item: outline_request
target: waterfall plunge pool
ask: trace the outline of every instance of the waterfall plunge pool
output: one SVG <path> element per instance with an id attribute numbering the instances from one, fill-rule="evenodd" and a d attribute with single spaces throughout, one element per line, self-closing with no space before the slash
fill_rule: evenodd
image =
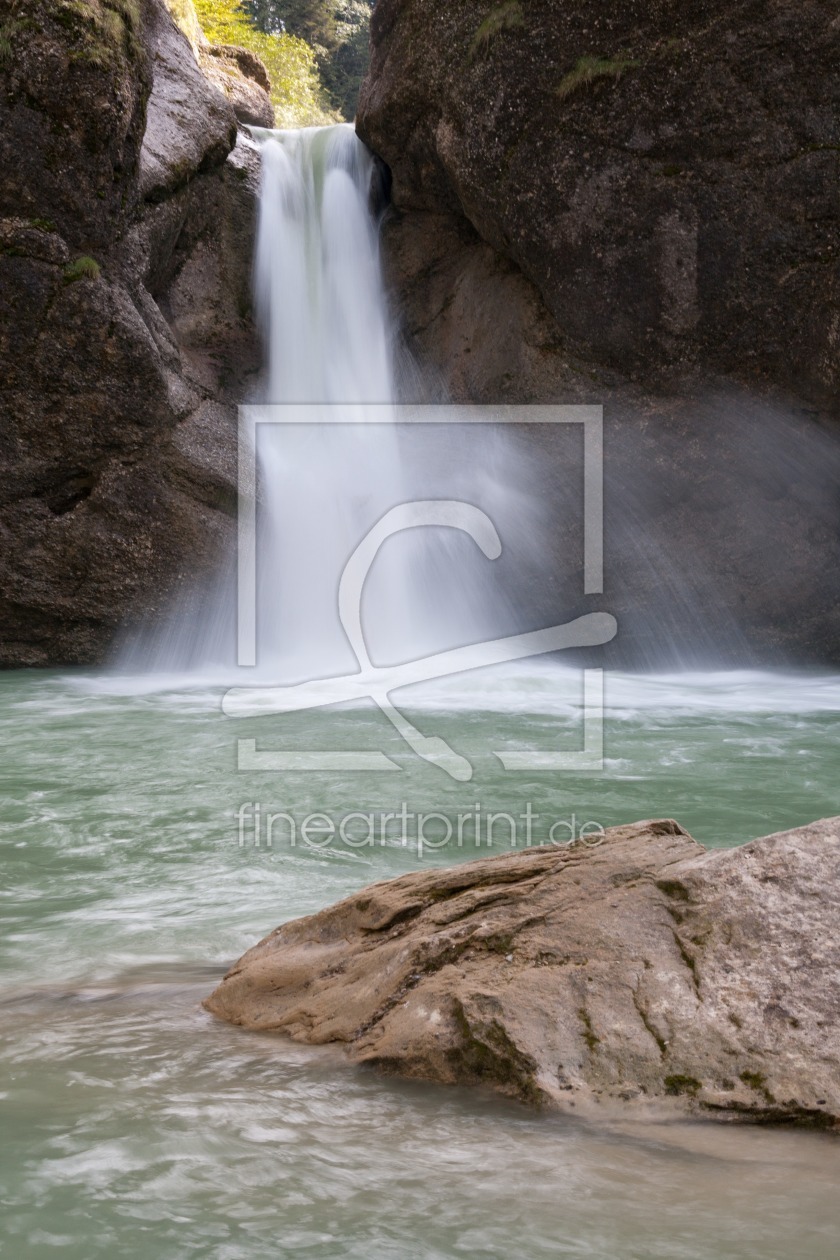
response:
<path id="1" fill-rule="evenodd" d="M 250 824 L 240 833 L 237 813 L 246 802 L 293 815 L 409 809 L 455 815 L 480 803 L 486 813 L 533 805 L 536 840 L 549 820 L 597 821 L 605 826 L 652 814 L 675 817 L 704 843 L 726 845 L 838 811 L 839 677 L 726 674 L 663 678 L 606 675 L 605 773 L 506 775 L 487 748 L 509 743 L 574 745 L 579 723 L 573 672 L 545 665 L 476 672 L 419 693 L 404 708 L 422 730 L 442 735 L 474 761 L 474 780 L 461 784 L 415 757 L 374 709 L 337 710 L 326 719 L 329 745 L 383 747 L 402 772 L 377 775 L 239 773 L 235 741 L 244 735 L 275 748 L 325 744 L 324 715 L 231 721 L 221 713 L 222 688 L 211 680 L 20 672 L 2 675 L 5 811 L 3 925 L 0 977 L 3 1140 L 0 1158 L 6 1253 L 22 1260 L 56 1254 L 80 1260 L 109 1255 L 257 1260 L 261 1257 L 596 1257 L 602 1260 L 833 1259 L 840 1251 L 836 1198 L 840 1148 L 823 1135 L 694 1124 L 597 1128 L 542 1117 L 471 1091 L 398 1083 L 346 1065 L 334 1048 L 304 1048 L 218 1024 L 198 1006 L 231 960 L 280 922 L 315 910 L 378 878 L 477 856 L 470 842 L 418 853 L 416 841 L 306 847 L 281 832 L 257 849 Z M 504 828 L 482 854 L 507 847 Z"/>

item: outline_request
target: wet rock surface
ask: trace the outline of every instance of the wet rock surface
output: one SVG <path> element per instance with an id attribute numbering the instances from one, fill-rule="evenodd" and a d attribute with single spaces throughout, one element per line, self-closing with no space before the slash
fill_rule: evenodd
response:
<path id="1" fill-rule="evenodd" d="M 837 12 L 823 0 L 759 2 L 642 5 L 631 0 L 605 8 L 593 0 L 438 4 L 433 0 L 379 0 L 372 21 L 372 65 L 359 102 L 358 130 L 392 170 L 395 215 L 389 252 L 395 287 L 407 296 L 408 323 L 433 358 L 447 312 L 420 291 L 414 279 L 421 258 L 432 273 L 449 269 L 449 298 L 456 292 L 453 272 L 474 286 L 499 288 L 498 270 L 510 264 L 536 291 L 517 300 L 524 310 L 539 296 L 555 326 L 552 364 L 530 376 L 530 388 L 550 388 L 561 366 L 573 382 L 581 359 L 649 386 L 699 371 L 781 386 L 817 406 L 836 407 L 840 374 L 840 87 L 836 73 L 840 40 Z M 538 319 L 531 340 L 536 351 L 547 342 Z"/>
<path id="2" fill-rule="evenodd" d="M 0 199 L 0 404 L 3 422 L 0 437 L 0 665 L 36 665 L 100 661 L 124 621 L 157 616 L 180 581 L 212 568 L 234 534 L 236 402 L 246 397 L 260 360 L 250 309 L 250 281 L 259 163 L 255 147 L 237 127 L 234 106 L 201 75 L 195 52 L 160 0 L 21 0 L 3 30 L 12 52 L 0 62 L 0 159 L 5 174 Z"/>
<path id="3" fill-rule="evenodd" d="M 146 8 L 147 22 L 144 32 L 153 68 L 153 88 L 147 103 L 146 122 L 140 159 L 140 194 L 147 201 L 160 200 L 186 183 L 197 172 L 221 166 L 236 141 L 236 119 L 232 105 L 205 77 L 194 57 L 186 54 L 187 42 L 165 7 L 154 4 Z"/>
<path id="4" fill-rule="evenodd" d="M 837 64 L 840 22 L 823 0 L 778 3 L 594 4 L 591 0 L 436 4 L 429 0 L 379 0 L 372 21 L 372 64 L 360 101 L 357 130 L 391 170 L 392 205 L 383 222 L 383 257 L 403 332 L 431 394 L 465 402 L 602 404 L 605 423 L 605 589 L 600 604 L 579 599 L 578 534 L 570 529 L 570 450 L 558 430 L 522 432 L 533 465 L 532 496 L 544 505 L 542 574 L 517 579 L 516 598 L 528 628 L 603 607 L 617 615 L 620 634 L 597 661 L 621 668 L 747 667 L 840 661 L 840 505 L 836 489 L 840 458 L 840 144 Z"/>
<path id="5" fill-rule="evenodd" d="M 406 1077 L 488 1087 L 528 1103 L 583 1116 L 631 1109 L 657 1116 L 685 1113 L 719 1119 L 839 1127 L 840 1110 L 840 818 L 760 839 L 734 850 L 705 850 L 673 821 L 651 821 L 610 829 L 602 841 L 541 848 L 413 874 L 372 886 L 320 913 L 279 927 L 238 961 L 204 1005 L 215 1015 L 249 1030 L 281 1033 L 308 1044 L 342 1043 L 350 1060 Z"/>

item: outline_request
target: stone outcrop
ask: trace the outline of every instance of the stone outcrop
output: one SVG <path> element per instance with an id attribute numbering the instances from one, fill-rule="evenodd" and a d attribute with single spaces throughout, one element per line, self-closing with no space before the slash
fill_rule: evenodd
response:
<path id="1" fill-rule="evenodd" d="M 755 841 L 734 850 L 705 850 L 673 821 L 638 822 L 566 847 L 544 847 L 408 875 L 369 887 L 319 914 L 281 926 L 235 964 L 205 1005 L 213 1014 L 247 1029 L 280 1033 L 309 1044 L 342 1043 L 350 1059 L 393 1074 L 448 1083 L 485 1085 L 517 1099 L 581 1116 L 631 1108 L 654 1116 L 685 1112 L 720 1119 L 840 1127 L 840 817 Z"/>
<path id="2" fill-rule="evenodd" d="M 392 169 L 395 218 L 389 230 L 392 273 L 418 344 L 448 366 L 454 346 L 441 353 L 438 337 L 459 336 L 447 303 L 471 301 L 478 321 L 492 313 L 491 292 L 502 293 L 528 327 L 524 353 L 536 360 L 529 372 L 506 362 L 522 393 L 553 388 L 561 368 L 573 383 L 582 362 L 651 385 L 697 372 L 780 386 L 816 406 L 836 408 L 840 385 L 840 97 L 840 19 L 829 0 L 796 0 L 639 4 L 632 0 L 605 7 L 596 0 L 454 1 L 442 7 L 433 0 L 379 0 L 372 20 L 372 63 L 359 106 L 358 132 Z M 471 372 L 462 353 L 453 373 Z M 498 341 L 513 316 L 505 309 Z M 538 299 L 549 319 L 531 312 Z"/>
<path id="3" fill-rule="evenodd" d="M 199 54 L 201 67 L 205 77 L 225 95 L 233 106 L 238 121 L 247 125 L 271 128 L 275 125 L 273 105 L 269 96 L 270 82 L 265 68 L 257 56 L 248 50 L 228 45 L 208 45 L 201 48 Z"/>
<path id="4" fill-rule="evenodd" d="M 523 433 L 544 511 L 541 574 L 521 581 L 517 598 L 531 627 L 605 606 L 619 618 L 619 635 L 597 662 L 632 667 L 840 661 L 840 552 L 836 488 L 840 466 L 840 78 L 840 19 L 825 0 L 644 5 L 628 0 L 606 7 L 591 0 L 452 0 L 379 0 L 372 16 L 372 66 L 361 95 L 357 131 L 391 170 L 393 203 L 383 222 L 383 255 L 405 337 L 425 376 L 457 401 L 605 405 L 606 585 L 600 603 L 574 598 L 581 589 L 578 537 L 569 531 L 569 448 L 555 433 Z"/>
<path id="5" fill-rule="evenodd" d="M 202 574 L 231 542 L 235 501 L 235 411 L 260 363 L 250 311 L 250 278 L 258 178 L 257 150 L 237 125 L 235 107 L 202 75 L 193 49 L 160 0 L 17 0 L 0 25 L 0 143 L 0 283 L 5 301 L 0 318 L 0 584 L 0 665 L 33 665 L 101 660 L 121 623 L 160 612 L 183 574 Z"/>
<path id="6" fill-rule="evenodd" d="M 139 194 L 146 201 L 159 201 L 186 184 L 198 171 L 215 169 L 222 164 L 236 142 L 236 119 L 231 105 L 209 85 L 197 63 L 186 51 L 185 42 L 175 30 L 168 10 L 154 5 L 147 10 L 149 20 L 144 31 L 153 66 L 153 88 L 148 100 L 140 163 Z"/>

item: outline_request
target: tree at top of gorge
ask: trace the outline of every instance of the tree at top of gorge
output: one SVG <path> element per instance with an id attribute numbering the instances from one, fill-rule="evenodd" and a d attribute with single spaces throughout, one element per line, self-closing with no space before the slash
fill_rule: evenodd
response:
<path id="1" fill-rule="evenodd" d="M 321 78 L 332 104 L 347 120 L 354 117 L 360 87 L 369 63 L 369 24 L 373 0 L 241 0 L 241 6 L 257 28 L 265 34 L 274 35 L 285 32 L 304 39 L 315 51 Z"/>

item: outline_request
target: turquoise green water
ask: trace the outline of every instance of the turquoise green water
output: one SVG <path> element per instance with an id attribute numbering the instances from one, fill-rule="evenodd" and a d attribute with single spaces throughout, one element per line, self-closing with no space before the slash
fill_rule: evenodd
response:
<path id="1" fill-rule="evenodd" d="M 673 816 L 706 844 L 729 845 L 840 811 L 840 678 L 745 675 L 608 680 L 604 771 L 584 774 L 504 773 L 492 749 L 580 747 L 579 684 L 570 673 L 525 671 L 479 675 L 426 692 L 409 711 L 423 732 L 443 736 L 476 767 L 473 782 L 459 784 L 414 757 L 375 710 L 232 721 L 221 714 L 222 687 L 156 689 L 149 681 L 20 672 L 0 676 L 4 762 L 2 933 L 0 956 L 1 1254 L 11 1256 L 264 1257 L 703 1257 L 836 1257 L 840 1250 L 836 1197 L 840 1152 L 833 1141 L 813 1135 L 691 1125 L 602 1129 L 543 1119 L 477 1094 L 388 1082 L 346 1066 L 334 1050 L 313 1050 L 239 1032 L 210 1020 L 198 1006 L 228 962 L 279 922 L 320 907 L 371 881 L 429 864 L 466 860 L 490 851 L 466 826 L 461 842 L 438 848 L 446 823 L 432 819 L 418 850 L 418 812 L 443 815 L 533 812 L 533 842 L 591 821 L 606 826 L 643 817 Z M 236 739 L 255 739 L 260 750 L 382 749 L 402 770 L 389 774 L 239 772 Z M 338 824 L 351 813 L 373 814 L 374 842 L 364 843 L 370 824 L 357 818 L 324 847 L 307 847 L 298 830 L 315 811 Z M 294 842 L 282 820 L 267 847 L 264 823 L 270 813 L 286 813 L 298 827 Z M 251 820 L 259 803 L 262 823 L 259 849 Z M 509 827 L 500 826 L 494 847 L 508 847 Z M 380 820 L 405 808 L 411 821 Z"/>

